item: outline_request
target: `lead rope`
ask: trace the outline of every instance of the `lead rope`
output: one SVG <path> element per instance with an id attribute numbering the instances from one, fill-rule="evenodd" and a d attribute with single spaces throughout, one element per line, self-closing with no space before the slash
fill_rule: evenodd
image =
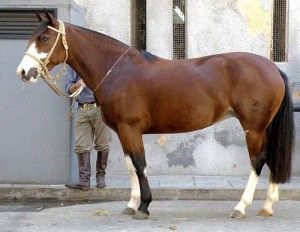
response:
<path id="1" fill-rule="evenodd" d="M 24 54 L 29 56 L 38 62 L 42 67 L 41 76 L 42 78 L 54 92 L 60 96 L 70 98 L 75 98 L 81 93 L 85 86 L 85 84 L 82 84 L 75 92 L 70 95 L 65 94 L 59 87 L 59 83 L 58 82 L 61 78 L 62 76 L 67 74 L 66 62 L 68 58 L 68 47 L 66 39 L 66 35 L 64 23 L 58 19 L 59 23 L 59 29 L 50 26 L 46 26 L 50 29 L 58 33 L 55 41 L 49 53 L 44 62 L 37 58 L 33 55 L 27 52 Z M 62 37 L 62 43 L 65 49 L 65 54 L 66 52 L 65 58 L 62 64 L 62 67 L 54 78 L 49 72 L 47 65 L 52 54 L 57 44 L 60 37 L 61 35 Z M 95 92 L 104 81 L 109 75 L 113 69 L 122 58 L 130 49 L 132 47 L 128 47 L 126 51 L 122 54 L 114 64 L 108 71 L 104 77 L 99 83 L 94 90 L 93 95 Z M 73 105 L 73 101 L 70 107 L 69 112 L 71 112 Z"/>
<path id="2" fill-rule="evenodd" d="M 104 77 L 99 83 L 94 90 L 93 93 L 94 94 L 98 88 L 104 81 L 111 72 L 113 69 L 122 58 L 131 48 L 132 47 L 128 47 L 128 48 L 119 58 L 114 64 L 108 71 Z"/>
<path id="3" fill-rule="evenodd" d="M 132 47 L 128 47 L 126 51 L 121 55 L 111 68 L 108 70 L 106 74 L 96 87 L 93 91 L 92 93 L 94 94 L 99 87 L 109 75 L 114 68 L 122 58 L 131 48 Z M 69 117 L 71 117 L 73 113 L 72 114 L 72 110 L 74 103 L 73 99 L 72 102 L 72 103 L 70 107 L 69 108 L 68 113 Z M 83 89 L 85 87 L 85 83 L 84 85 L 83 81 L 80 87 L 81 88 Z M 80 93 L 82 91 L 81 89 Z"/>

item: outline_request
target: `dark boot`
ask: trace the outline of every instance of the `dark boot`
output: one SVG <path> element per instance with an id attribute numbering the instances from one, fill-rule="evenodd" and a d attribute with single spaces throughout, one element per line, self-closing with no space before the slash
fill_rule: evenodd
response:
<path id="1" fill-rule="evenodd" d="M 65 186 L 69 188 L 75 189 L 88 190 L 90 189 L 90 179 L 91 175 L 90 156 L 90 152 L 88 151 L 85 152 L 77 155 L 78 159 L 78 163 L 79 177 L 78 183 L 72 184 L 66 184 Z"/>
<path id="2" fill-rule="evenodd" d="M 96 176 L 97 188 L 104 188 L 106 187 L 105 178 L 105 174 L 106 174 L 105 170 L 107 166 L 108 156 L 109 152 L 108 150 L 104 150 L 102 151 L 98 151 L 97 153 L 96 170 Z"/>

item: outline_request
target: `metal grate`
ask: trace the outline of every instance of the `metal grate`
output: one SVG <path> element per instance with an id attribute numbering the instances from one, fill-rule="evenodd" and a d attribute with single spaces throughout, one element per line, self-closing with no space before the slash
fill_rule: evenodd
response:
<path id="1" fill-rule="evenodd" d="M 185 34 L 185 0 L 173 0 L 173 58 L 176 59 L 182 59 L 186 58 Z"/>
<path id="2" fill-rule="evenodd" d="M 15 9 L 0 9 L 0 39 L 28 39 L 30 38 L 32 33 L 36 27 L 38 23 L 38 20 L 36 16 L 35 12 L 39 12 L 41 13 L 45 10 L 38 8 L 40 9 L 31 9 L 33 8 L 27 9 L 17 9 L 13 8 Z M 55 16 L 56 16 L 56 9 L 51 8 L 53 9 L 46 9 L 47 11 Z"/>
<path id="3" fill-rule="evenodd" d="M 286 0 L 274 0 L 273 13 L 273 31 L 272 52 L 272 57 L 273 61 L 278 62 L 282 62 L 286 61 L 286 11 L 287 9 Z"/>
<path id="4" fill-rule="evenodd" d="M 133 3 L 133 43 L 136 48 L 140 50 L 146 50 L 146 0 L 134 0 Z"/>

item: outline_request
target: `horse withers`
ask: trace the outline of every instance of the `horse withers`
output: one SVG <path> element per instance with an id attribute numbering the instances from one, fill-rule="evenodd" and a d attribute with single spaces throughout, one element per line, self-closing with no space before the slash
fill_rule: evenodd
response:
<path id="1" fill-rule="evenodd" d="M 107 125 L 116 132 L 121 142 L 130 176 L 132 189 L 131 198 L 124 213 L 132 215 L 137 219 L 147 219 L 149 215 L 148 207 L 152 198 L 147 176 L 145 154 L 142 138 L 142 134 L 163 133 L 176 133 L 193 131 L 207 127 L 229 116 L 236 116 L 244 130 L 252 168 L 247 185 L 239 203 L 235 207 L 231 217 L 236 218 L 245 217 L 245 208 L 251 204 L 258 179 L 264 164 L 267 164 L 270 170 L 270 178 L 266 199 L 258 215 L 270 217 L 273 213 L 273 205 L 278 199 L 278 184 L 287 182 L 290 177 L 294 135 L 293 107 L 286 75 L 278 69 L 274 63 L 265 58 L 254 54 L 241 52 L 220 54 L 193 59 L 179 60 L 168 60 L 160 58 L 149 53 L 141 52 L 103 34 L 73 25 L 61 22 L 46 12 L 46 17 L 38 15 L 40 22 L 29 41 L 28 50 L 16 71 L 22 80 L 28 82 L 36 82 L 38 74 L 46 75 L 49 70 L 61 63 L 67 63 L 78 73 L 93 92 L 102 111 L 102 115 Z"/>

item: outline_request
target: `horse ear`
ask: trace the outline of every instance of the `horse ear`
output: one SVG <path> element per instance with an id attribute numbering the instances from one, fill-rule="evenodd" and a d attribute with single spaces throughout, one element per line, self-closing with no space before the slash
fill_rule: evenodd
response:
<path id="1" fill-rule="evenodd" d="M 47 19 L 51 25 L 54 25 L 55 19 L 52 15 L 53 14 L 51 14 L 44 9 L 44 13 L 45 13 Z"/>
<path id="2" fill-rule="evenodd" d="M 35 13 L 39 21 L 39 22 L 43 21 L 43 17 L 41 16 L 39 12 L 36 11 Z"/>

